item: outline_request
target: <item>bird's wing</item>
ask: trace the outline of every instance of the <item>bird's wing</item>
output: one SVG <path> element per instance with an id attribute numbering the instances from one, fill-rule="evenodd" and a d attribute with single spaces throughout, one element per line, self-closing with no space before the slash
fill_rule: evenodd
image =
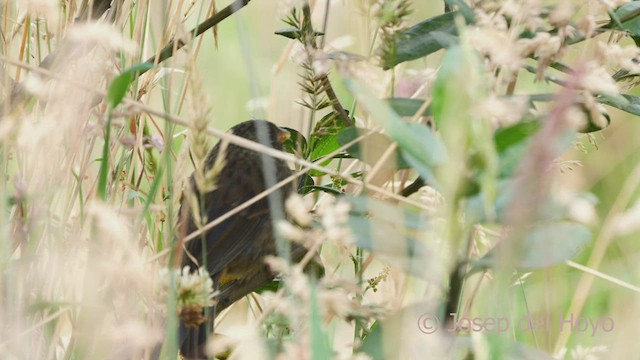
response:
<path id="1" fill-rule="evenodd" d="M 200 238 L 193 239 L 186 245 L 186 250 L 202 264 L 203 254 L 206 254 L 206 266 L 210 274 L 215 276 L 240 254 L 248 250 L 251 245 L 257 242 L 258 238 L 265 236 L 264 231 L 272 231 L 269 221 L 269 204 L 267 199 L 263 199 L 231 217 L 207 232 L 204 243 Z M 248 176 L 233 176 L 233 182 L 228 179 L 218 179 L 218 187 L 213 191 L 205 194 L 204 199 L 206 206 L 207 222 L 213 221 L 259 193 L 263 187 L 261 180 L 246 174 Z M 193 227 L 190 231 L 196 230 Z"/>

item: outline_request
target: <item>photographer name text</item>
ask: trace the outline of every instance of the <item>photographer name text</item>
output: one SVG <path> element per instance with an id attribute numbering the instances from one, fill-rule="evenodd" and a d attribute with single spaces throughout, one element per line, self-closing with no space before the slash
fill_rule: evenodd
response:
<path id="1" fill-rule="evenodd" d="M 615 321 L 610 317 L 593 318 L 569 314 L 565 314 L 553 317 L 549 314 L 541 315 L 524 316 L 516 319 L 505 317 L 475 317 L 461 316 L 456 313 L 450 313 L 450 318 L 446 325 L 442 325 L 439 319 L 432 314 L 424 313 L 418 320 L 418 329 L 425 334 L 431 334 L 442 329 L 448 332 L 466 333 L 481 332 L 492 332 L 500 334 L 515 330 L 523 332 L 532 332 L 547 333 L 552 331 L 586 333 L 592 336 L 610 332 L 615 328 Z"/>

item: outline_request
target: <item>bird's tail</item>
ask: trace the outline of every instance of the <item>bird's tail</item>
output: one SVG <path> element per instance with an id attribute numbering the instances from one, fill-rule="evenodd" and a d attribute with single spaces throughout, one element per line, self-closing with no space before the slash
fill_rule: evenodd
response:
<path id="1" fill-rule="evenodd" d="M 178 343 L 180 347 L 180 351 L 185 360 L 194 360 L 207 359 L 206 352 L 206 342 L 209 335 L 213 334 L 215 313 L 215 307 L 212 307 L 207 321 L 197 327 L 186 327 L 181 321 L 180 324 L 178 338 Z"/>

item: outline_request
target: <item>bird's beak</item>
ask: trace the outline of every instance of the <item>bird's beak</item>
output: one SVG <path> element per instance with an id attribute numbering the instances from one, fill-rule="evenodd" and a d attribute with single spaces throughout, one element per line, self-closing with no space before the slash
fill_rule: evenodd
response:
<path id="1" fill-rule="evenodd" d="M 279 143 L 283 143 L 288 140 L 290 139 L 291 135 L 287 130 L 281 128 L 280 127 L 277 135 L 277 139 Z"/>

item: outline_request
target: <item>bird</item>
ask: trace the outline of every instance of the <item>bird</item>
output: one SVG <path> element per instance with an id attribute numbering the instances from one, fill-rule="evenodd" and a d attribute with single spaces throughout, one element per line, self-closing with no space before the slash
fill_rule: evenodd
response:
<path id="1" fill-rule="evenodd" d="M 205 350 L 207 335 L 212 333 L 215 315 L 246 295 L 270 283 L 277 274 L 273 274 L 263 260 L 266 255 L 277 255 L 274 233 L 274 220 L 269 206 L 283 209 L 286 198 L 295 191 L 294 185 L 290 183 L 222 222 L 199 237 L 183 243 L 182 265 L 196 269 L 205 264 L 217 292 L 214 306 L 205 322 L 198 326 L 187 326 L 182 322 L 179 329 L 180 353 L 187 359 L 206 359 Z M 292 171 L 286 162 L 234 144 L 223 145 L 221 140 L 209 153 L 204 162 L 204 171 L 216 171 L 212 190 L 200 194 L 193 174 L 189 182 L 199 208 L 206 216 L 206 222 L 211 222 L 252 198 L 276 183 L 292 175 Z M 266 120 L 251 120 L 237 124 L 230 129 L 230 133 L 252 141 L 262 143 L 276 150 L 283 150 L 285 142 L 290 135 L 287 131 Z M 181 216 L 180 232 L 187 235 L 198 230 L 194 220 L 193 211 L 183 197 L 180 212 Z M 300 245 L 292 245 L 292 258 L 301 259 L 305 252 Z M 215 169 L 221 163 L 222 169 Z"/>

